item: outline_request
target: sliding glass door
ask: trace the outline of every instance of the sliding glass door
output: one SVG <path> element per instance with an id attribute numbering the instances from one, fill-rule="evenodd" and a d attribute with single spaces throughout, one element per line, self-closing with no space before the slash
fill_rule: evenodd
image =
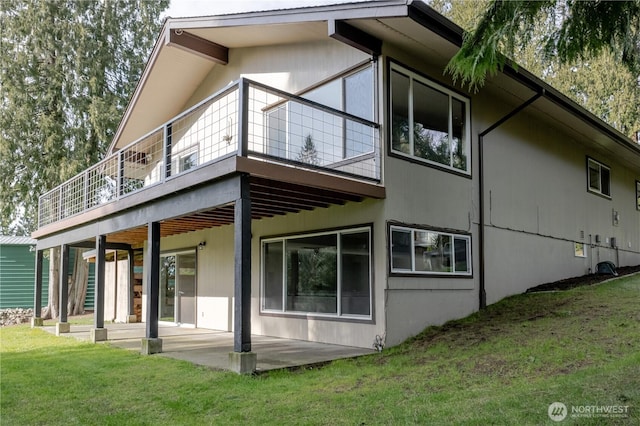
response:
<path id="1" fill-rule="evenodd" d="M 160 300 L 159 312 L 160 320 L 180 324 L 191 325 L 195 325 L 196 319 L 196 254 L 194 250 L 188 252 L 165 254 L 161 256 L 160 277 Z"/>

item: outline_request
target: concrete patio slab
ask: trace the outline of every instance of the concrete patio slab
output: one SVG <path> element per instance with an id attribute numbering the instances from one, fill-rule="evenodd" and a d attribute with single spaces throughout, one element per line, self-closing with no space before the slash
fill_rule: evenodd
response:
<path id="1" fill-rule="evenodd" d="M 375 353 L 372 349 L 343 346 L 272 337 L 252 335 L 252 352 L 257 353 L 257 372 L 324 363 L 338 359 L 355 357 Z M 229 353 L 233 351 L 233 333 L 230 332 L 165 325 L 161 324 L 158 329 L 158 337 L 162 339 L 162 352 L 154 355 L 183 360 L 210 368 L 229 371 Z M 140 352 L 145 331 L 145 323 L 110 323 L 105 325 L 108 335 L 107 343 L 117 347 Z M 90 341 L 92 325 L 71 325 L 70 332 L 64 335 L 81 340 Z M 41 327 L 50 333 L 55 334 L 55 326 Z"/>

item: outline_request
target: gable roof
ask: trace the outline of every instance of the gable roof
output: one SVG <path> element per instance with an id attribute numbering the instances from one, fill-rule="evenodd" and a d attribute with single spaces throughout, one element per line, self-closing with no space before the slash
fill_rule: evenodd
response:
<path id="1" fill-rule="evenodd" d="M 443 68 L 460 47 L 465 31 L 421 1 L 405 0 L 374 1 L 244 13 L 228 15 L 185 18 L 167 18 L 146 67 L 127 108 L 109 150 L 115 151 L 156 128 L 184 110 L 189 99 L 199 83 L 216 67 L 224 66 L 224 49 L 275 45 L 328 39 L 330 27 L 338 21 L 346 22 L 351 26 L 381 40 L 426 55 Z M 515 106 L 538 94 L 542 96 L 530 108 L 544 119 L 555 123 L 577 140 L 582 140 L 618 159 L 627 166 L 640 173 L 640 145 L 618 131 L 536 76 L 522 68 L 508 67 L 489 79 L 486 86 L 498 88 L 512 98 Z M 214 49 L 212 54 L 204 54 L 181 43 L 177 37 L 185 34 L 202 42 L 203 49 Z"/>

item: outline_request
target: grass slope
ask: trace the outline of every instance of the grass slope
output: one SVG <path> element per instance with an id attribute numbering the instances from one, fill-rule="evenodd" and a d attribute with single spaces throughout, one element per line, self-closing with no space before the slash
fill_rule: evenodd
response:
<path id="1" fill-rule="evenodd" d="M 640 424 L 640 276 L 632 276 L 591 287 L 584 287 L 561 293 L 535 293 L 509 298 L 465 319 L 429 329 L 401 345 L 370 356 L 334 362 L 323 368 L 280 371 L 250 377 L 203 369 L 184 362 L 158 357 L 144 356 L 108 346 L 85 343 L 22 326 L 9 327 L 1 330 L 0 371 L 0 422 L 3 426 L 44 424 L 85 425 L 324 424 L 334 425 L 417 424 L 519 425 L 558 424 Z M 557 401 L 571 406 L 629 406 L 629 412 L 625 418 L 568 418 L 561 423 L 552 422 L 546 413 L 550 403 Z"/>

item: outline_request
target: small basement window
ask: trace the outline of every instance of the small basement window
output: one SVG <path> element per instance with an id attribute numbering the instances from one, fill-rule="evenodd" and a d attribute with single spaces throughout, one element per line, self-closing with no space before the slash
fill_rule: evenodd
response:
<path id="1" fill-rule="evenodd" d="M 471 237 L 467 235 L 461 235 L 423 229 L 417 229 L 399 226 L 390 226 L 390 236 L 391 272 L 402 274 L 437 275 L 471 275 Z"/>

